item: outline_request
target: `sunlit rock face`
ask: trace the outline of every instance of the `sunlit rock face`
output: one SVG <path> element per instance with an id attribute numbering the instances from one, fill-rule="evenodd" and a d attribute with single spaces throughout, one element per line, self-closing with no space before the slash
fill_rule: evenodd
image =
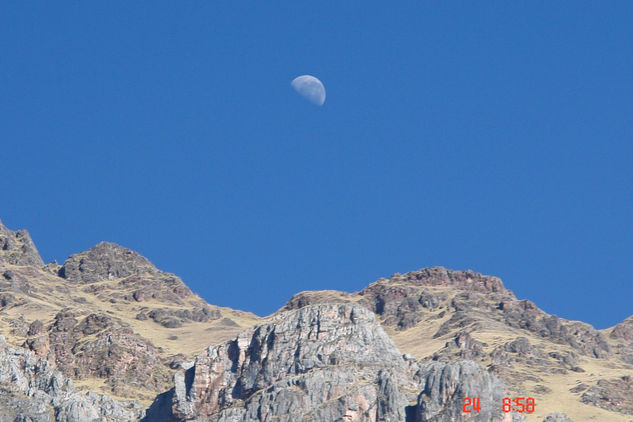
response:
<path id="1" fill-rule="evenodd" d="M 420 364 L 413 358 L 403 356 L 380 326 L 373 313 L 363 307 L 346 304 L 328 304 L 311 306 L 279 314 L 273 321 L 244 332 L 231 341 L 209 348 L 175 376 L 175 388 L 158 398 L 148 413 L 147 421 L 207 421 L 212 422 L 247 421 L 390 421 L 466 421 L 467 415 L 462 412 L 463 394 L 477 394 L 486 410 L 480 415 L 490 421 L 508 420 L 499 406 L 505 390 L 499 381 L 472 361 Z"/>
<path id="2" fill-rule="evenodd" d="M 28 232 L 24 229 L 13 231 L 6 228 L 0 220 L 0 263 L 4 263 L 13 265 L 28 266 L 36 266 L 40 267 L 44 265 L 42 260 Z"/>
<path id="3" fill-rule="evenodd" d="M 6 345 L 4 337 L 0 336 L 0 421 L 59 422 L 79 422 L 94 421 L 123 422 L 136 421 L 143 417 L 144 413 L 138 404 L 130 402 L 119 402 L 105 395 L 76 391 L 71 380 L 65 377 L 47 361 L 36 357 L 33 352 L 20 348 L 11 348 Z"/>

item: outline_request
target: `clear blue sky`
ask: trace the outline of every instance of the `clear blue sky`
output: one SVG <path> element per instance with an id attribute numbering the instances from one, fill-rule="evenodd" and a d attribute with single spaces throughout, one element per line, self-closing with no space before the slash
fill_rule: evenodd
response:
<path id="1" fill-rule="evenodd" d="M 358 290 L 381 276 L 437 265 L 498 275 L 521 298 L 528 298 L 548 312 L 606 328 L 633 314 L 633 249 L 633 2 L 488 2 L 170 2 L 2 2 L 0 12 L 0 217 L 9 228 L 28 228 L 45 260 L 61 260 L 106 239 L 142 252 L 160 268 L 175 273 L 210 303 L 268 314 L 280 307 L 294 292 L 310 289 Z M 307 102 L 290 89 L 290 81 L 300 74 L 313 74 L 325 83 L 328 98 L 322 108 Z"/>

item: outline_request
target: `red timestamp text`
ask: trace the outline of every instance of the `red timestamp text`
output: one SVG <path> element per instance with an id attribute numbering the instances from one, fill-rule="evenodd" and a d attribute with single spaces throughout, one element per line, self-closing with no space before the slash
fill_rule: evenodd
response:
<path id="1" fill-rule="evenodd" d="M 481 409 L 480 406 L 480 399 L 477 397 L 465 397 L 467 398 L 463 398 L 464 403 L 462 407 L 463 413 L 470 413 L 475 410 L 478 414 Z"/>
<path id="2" fill-rule="evenodd" d="M 502 400 L 502 411 L 506 413 L 512 412 L 525 413 L 533 413 L 535 410 L 535 399 L 531 397 L 518 397 L 514 398 L 504 397 Z"/>
<path id="3" fill-rule="evenodd" d="M 502 411 L 505 413 L 513 412 L 522 413 L 533 413 L 535 410 L 535 399 L 531 397 L 515 397 L 517 398 L 504 397 L 502 400 Z M 479 413 L 481 410 L 479 397 L 464 397 L 462 408 L 463 413 L 470 413 L 475 412 Z"/>

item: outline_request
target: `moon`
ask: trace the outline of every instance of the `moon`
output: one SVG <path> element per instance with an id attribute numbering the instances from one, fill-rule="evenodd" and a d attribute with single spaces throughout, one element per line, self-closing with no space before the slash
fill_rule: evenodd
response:
<path id="1" fill-rule="evenodd" d="M 325 100 L 326 96 L 325 88 L 322 82 L 317 78 L 311 75 L 303 75 L 295 78 L 291 83 L 291 85 L 296 92 L 314 104 L 320 106 L 322 106 Z"/>

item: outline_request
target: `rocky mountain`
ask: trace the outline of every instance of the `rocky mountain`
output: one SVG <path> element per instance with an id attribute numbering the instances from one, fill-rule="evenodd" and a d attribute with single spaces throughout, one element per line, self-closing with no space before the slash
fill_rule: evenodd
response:
<path id="1" fill-rule="evenodd" d="M 22 229 L 15 232 L 9 230 L 0 222 L 0 261 L 4 262 L 10 265 L 29 266 L 43 266 L 43 262 L 28 232 Z"/>
<path id="2" fill-rule="evenodd" d="M 525 420 L 516 414 L 514 419 L 502 411 L 501 400 L 506 392 L 499 380 L 472 361 L 460 360 L 453 363 L 420 363 L 410 356 L 403 356 L 381 327 L 372 312 L 360 306 L 347 304 L 310 305 L 294 311 L 281 313 L 266 323 L 245 331 L 232 340 L 209 348 L 177 374 L 174 388 L 158 398 L 148 415 L 152 420 L 179 421 L 361 421 L 429 421 L 466 420 L 462 415 L 462 396 L 479 396 L 483 410 L 479 414 L 479 420 L 496 421 Z"/>
<path id="3" fill-rule="evenodd" d="M 548 314 L 529 301 L 517 299 L 512 291 L 506 289 L 500 279 L 467 271 L 453 271 L 438 266 L 380 279 L 358 292 L 315 291 L 301 292 L 291 298 L 281 311 L 322 303 L 353 303 L 373 311 L 399 349 L 425 362 L 453 362 L 459 359 L 471 359 L 502 380 L 513 397 L 533 397 L 537 403 L 535 415 L 542 419 L 549 412 L 561 411 L 574 420 L 632 421 L 633 396 L 631 392 L 633 330 L 633 317 L 608 330 L 598 331 L 588 324 L 567 320 Z"/>
<path id="4" fill-rule="evenodd" d="M 590 325 L 549 315 L 527 300 L 519 300 L 498 278 L 465 271 L 429 268 L 380 279 L 358 292 L 316 291 L 298 293 L 276 314 L 262 319 L 250 313 L 210 305 L 190 290 L 178 276 L 161 271 L 140 254 L 108 241 L 70 257 L 61 265 L 43 263 L 27 231 L 12 232 L 0 223 L 0 335 L 0 421 L 219 421 L 401 421 L 405 422 L 484 421 L 633 421 L 633 316 L 609 330 L 596 330 Z M 510 396 L 534 399 L 534 413 L 504 412 L 503 401 Z M 473 406 L 475 397 L 479 411 L 463 412 L 464 405 Z"/>
<path id="5" fill-rule="evenodd" d="M 59 421 L 68 422 L 80 422 L 100 420 L 107 420 L 113 422 L 124 422 L 138 419 L 144 416 L 144 411 L 138 403 L 130 402 L 119 402 L 105 395 L 78 392 L 74 387 L 72 380 L 62 375 L 60 371 L 54 369 L 52 364 L 42 358 L 37 358 L 33 352 L 20 348 L 15 349 L 7 346 L 4 336 L 0 336 L 0 421 L 47 422 Z"/>
<path id="6" fill-rule="evenodd" d="M 107 393 L 124 400 L 136 400 L 145 405 L 150 404 L 157 392 L 170 387 L 175 369 L 180 362 L 189 359 L 209 345 L 228 339 L 259 320 L 254 314 L 210 305 L 194 293 L 175 275 L 158 270 L 149 260 L 137 253 L 113 243 L 103 242 L 88 250 L 71 256 L 61 265 L 54 263 L 44 265 L 28 233 L 24 230 L 13 232 L 0 224 L 0 244 L 4 245 L 0 257 L 0 331 L 12 347 L 22 347 L 51 362 L 65 376 L 73 379 L 77 388 Z"/>

